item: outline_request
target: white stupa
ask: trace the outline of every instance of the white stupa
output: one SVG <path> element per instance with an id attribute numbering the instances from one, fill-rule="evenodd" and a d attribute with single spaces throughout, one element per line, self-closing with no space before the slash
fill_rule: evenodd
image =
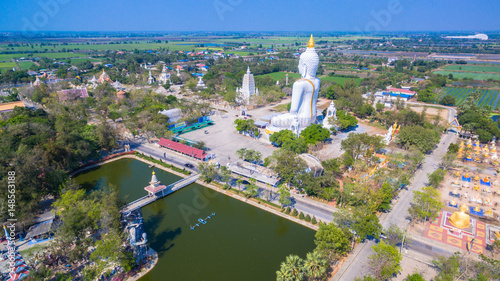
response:
<path id="1" fill-rule="evenodd" d="M 205 89 L 207 88 L 202 79 L 202 76 L 197 77 L 199 78 L 197 86 L 198 89 Z"/>
<path id="2" fill-rule="evenodd" d="M 249 68 L 248 66 L 246 74 L 243 77 L 242 87 L 239 90 L 237 87 L 236 97 L 236 101 L 241 104 L 249 104 L 251 95 L 252 96 L 258 94 L 258 89 L 255 88 L 255 84 L 254 77 Z"/>
<path id="3" fill-rule="evenodd" d="M 170 75 L 167 71 L 166 65 L 164 65 L 161 73 L 158 79 L 160 84 L 164 85 L 168 82 L 170 84 L 171 84 Z"/>
<path id="4" fill-rule="evenodd" d="M 150 84 L 154 83 L 154 78 L 152 77 L 151 70 L 149 71 L 148 84 Z"/>
<path id="5" fill-rule="evenodd" d="M 327 110 L 326 116 L 324 117 L 322 125 L 326 128 L 329 129 L 334 126 L 329 123 L 329 119 L 332 117 L 336 120 L 337 120 L 336 113 L 337 111 L 335 105 L 333 101 L 332 100 Z"/>

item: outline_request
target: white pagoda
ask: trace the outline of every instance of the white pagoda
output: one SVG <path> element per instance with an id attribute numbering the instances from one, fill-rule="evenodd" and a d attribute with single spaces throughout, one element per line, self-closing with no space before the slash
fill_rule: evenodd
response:
<path id="1" fill-rule="evenodd" d="M 168 82 L 170 84 L 171 84 L 170 75 L 167 71 L 166 65 L 164 65 L 161 73 L 158 79 L 160 84 L 164 85 Z"/>
<path id="2" fill-rule="evenodd" d="M 199 79 L 197 86 L 198 89 L 205 89 L 207 88 L 203 81 L 201 76 L 198 77 Z"/>
<path id="3" fill-rule="evenodd" d="M 95 74 L 92 79 L 89 80 L 90 83 L 95 84 L 98 82 L 97 77 L 96 79 Z"/>
<path id="4" fill-rule="evenodd" d="M 329 129 L 334 126 L 330 124 L 329 119 L 333 117 L 336 121 L 337 120 L 336 113 L 337 111 L 335 105 L 333 101 L 332 100 L 327 110 L 327 112 L 322 124 L 325 128 Z"/>
<path id="5" fill-rule="evenodd" d="M 243 77 L 242 87 L 238 89 L 237 87 L 236 92 L 236 101 L 241 104 L 249 104 L 251 95 L 258 95 L 258 89 L 255 88 L 255 84 L 254 77 L 249 68 L 249 66 L 246 73 Z"/>
<path id="6" fill-rule="evenodd" d="M 103 73 L 102 73 L 97 81 L 97 82 L 102 84 L 102 83 L 106 82 L 111 81 L 110 76 L 106 73 L 105 72 L 103 68 Z"/>
<path id="7" fill-rule="evenodd" d="M 153 84 L 154 82 L 154 78 L 152 77 L 151 70 L 149 71 L 148 84 Z"/>

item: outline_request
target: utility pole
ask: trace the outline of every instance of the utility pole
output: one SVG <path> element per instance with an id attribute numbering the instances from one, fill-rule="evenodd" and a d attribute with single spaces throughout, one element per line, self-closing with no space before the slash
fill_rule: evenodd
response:
<path id="1" fill-rule="evenodd" d="M 406 238 L 407 232 L 407 230 L 409 226 L 410 220 L 407 219 L 407 225 L 405 229 L 404 236 L 403 234 L 402 242 L 400 248 L 400 253 L 402 253 L 402 249 Z"/>

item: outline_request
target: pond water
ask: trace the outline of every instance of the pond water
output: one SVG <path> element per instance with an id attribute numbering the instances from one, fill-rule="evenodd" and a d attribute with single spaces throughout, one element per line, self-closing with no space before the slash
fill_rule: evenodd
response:
<path id="1" fill-rule="evenodd" d="M 197 184 L 192 184 L 167 197 L 142 208 L 145 229 L 148 236 L 149 244 L 159 255 L 159 263 L 140 281 L 162 280 L 276 280 L 276 272 L 287 255 L 296 254 L 305 259 L 306 253 L 314 249 L 314 237 L 315 231 Z M 117 185 L 124 196 L 128 195 L 125 201 L 130 202 L 146 194 L 143 188 L 149 183 L 153 169 L 162 184 L 173 183 L 181 178 L 159 169 L 149 168 L 147 164 L 131 159 L 122 159 L 85 172 L 75 176 L 76 181 L 88 188 L 96 188 L 111 184 Z M 199 218 L 205 218 L 213 212 L 217 213 L 204 224 L 198 222 Z M 201 224 L 195 230 L 191 230 L 190 225 Z"/>

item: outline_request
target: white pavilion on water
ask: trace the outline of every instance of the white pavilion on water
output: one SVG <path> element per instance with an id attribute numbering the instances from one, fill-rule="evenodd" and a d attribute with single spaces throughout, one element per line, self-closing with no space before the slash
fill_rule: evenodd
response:
<path id="1" fill-rule="evenodd" d="M 157 178 L 154 171 L 153 170 L 151 181 L 148 183 L 151 185 L 146 186 L 144 189 L 148 192 L 149 196 L 153 196 L 158 192 L 165 188 L 166 187 L 165 185 L 161 185 L 161 183 Z"/>
<path id="2" fill-rule="evenodd" d="M 250 100 L 251 95 L 258 95 L 258 89 L 255 88 L 255 84 L 254 77 L 249 68 L 249 66 L 246 73 L 243 77 L 242 87 L 236 89 L 236 101 L 241 104 L 249 104 Z"/>

